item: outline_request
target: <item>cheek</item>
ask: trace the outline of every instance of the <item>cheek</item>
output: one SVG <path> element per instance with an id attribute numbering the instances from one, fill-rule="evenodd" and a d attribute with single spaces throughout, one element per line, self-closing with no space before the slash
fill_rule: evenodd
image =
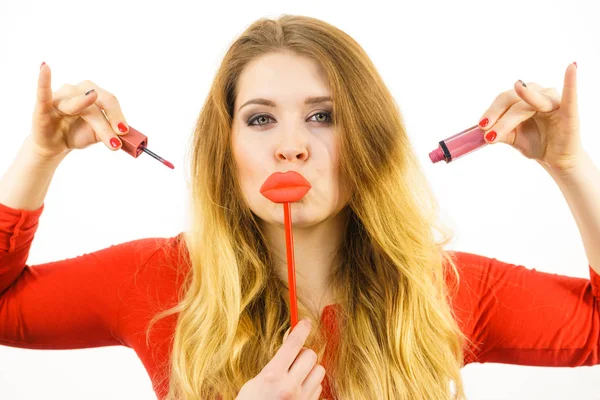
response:
<path id="1" fill-rule="evenodd" d="M 339 140 L 334 140 L 332 144 L 331 150 L 331 154 L 333 162 L 333 167 L 337 170 L 339 165 L 340 149 L 340 145 Z"/>
<path id="2" fill-rule="evenodd" d="M 330 165 L 333 182 L 333 184 L 337 191 L 337 196 L 338 194 L 345 202 L 349 195 L 349 191 L 347 183 L 344 178 L 341 174 L 340 167 L 340 146 L 339 141 L 334 141 L 331 146 L 331 165 Z"/>
<path id="3" fill-rule="evenodd" d="M 337 183 L 339 170 L 339 142 L 333 139 L 327 144 L 326 148 L 328 153 L 328 163 L 327 167 L 335 182 Z"/>
<path id="4" fill-rule="evenodd" d="M 247 193 L 257 182 L 260 177 L 260 171 L 261 165 L 260 158 L 265 156 L 260 154 L 257 144 L 241 140 L 237 140 L 232 142 L 232 151 L 237 174 L 240 184 L 242 190 Z"/>

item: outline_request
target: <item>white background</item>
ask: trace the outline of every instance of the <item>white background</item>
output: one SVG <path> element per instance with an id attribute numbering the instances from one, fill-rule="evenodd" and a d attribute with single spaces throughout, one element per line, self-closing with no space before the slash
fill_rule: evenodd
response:
<path id="1" fill-rule="evenodd" d="M 122 152 L 111 152 L 102 143 L 69 155 L 58 169 L 51 186 L 28 263 L 33 264 L 62 259 L 141 237 L 175 235 L 186 226 L 188 142 L 215 71 L 229 45 L 254 19 L 286 13 L 313 16 L 337 26 L 355 38 L 369 54 L 401 108 L 409 134 L 437 196 L 457 235 L 450 248 L 473 252 L 543 271 L 588 278 L 587 260 L 575 222 L 555 182 L 535 163 L 504 144 L 490 145 L 451 163 L 431 164 L 427 155 L 441 140 L 476 123 L 498 93 L 511 89 L 516 80 L 532 81 L 562 91 L 565 68 L 573 61 L 578 62 L 579 105 L 583 146 L 595 159 L 600 143 L 597 119 L 600 108 L 600 28 L 596 1 L 410 1 L 351 3 L 315 1 L 166 2 L 1 0 L 0 5 L 0 171 L 5 172 L 30 129 L 39 66 L 43 60 L 52 68 L 53 90 L 88 78 L 117 95 L 128 122 L 149 136 L 149 148 L 176 165 L 173 171 L 145 154 L 136 160 Z M 155 399 L 148 376 L 134 352 L 124 346 L 65 351 L 42 351 L 0 347 L 0 399 Z M 600 367 L 546 368 L 496 364 L 470 364 L 462 370 L 469 399 L 600 399 Z M 126 204 L 136 204 L 135 213 L 121 211 Z"/>

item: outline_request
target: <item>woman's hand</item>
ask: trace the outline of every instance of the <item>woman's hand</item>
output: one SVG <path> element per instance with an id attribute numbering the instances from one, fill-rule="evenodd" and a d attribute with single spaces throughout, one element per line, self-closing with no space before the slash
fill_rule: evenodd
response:
<path id="1" fill-rule="evenodd" d="M 36 153 L 44 158 L 61 158 L 73 149 L 81 149 L 101 141 L 111 150 L 118 150 L 121 146 L 121 140 L 116 136 L 128 133 L 128 127 L 116 97 L 112 94 L 90 81 L 84 81 L 74 86 L 65 83 L 55 94 L 51 90 L 51 72 L 49 66 L 44 63 L 40 68 L 37 90 L 37 98 L 32 119 L 32 130 L 30 135 L 27 139 Z"/>
<path id="2" fill-rule="evenodd" d="M 321 382 L 325 376 L 325 370 L 321 365 L 316 364 L 317 356 L 315 352 L 303 346 L 310 332 L 310 320 L 302 320 L 296 325 L 295 329 L 291 332 L 275 355 L 256 377 L 247 382 L 241 389 L 236 400 L 252 400 L 256 399 L 267 400 L 275 399 L 304 400 L 318 400 L 322 390 Z"/>
<path id="3" fill-rule="evenodd" d="M 577 99 L 576 63 L 568 65 L 565 75 L 562 98 L 554 88 L 544 88 L 534 82 L 528 82 L 525 87 L 520 80 L 516 82 L 513 89 L 500 94 L 482 116 L 479 125 L 486 133 L 485 138 L 488 143 L 505 142 L 518 150 L 526 157 L 535 160 L 547 169 L 558 172 L 565 172 L 573 168 L 583 152 L 580 139 Z"/>

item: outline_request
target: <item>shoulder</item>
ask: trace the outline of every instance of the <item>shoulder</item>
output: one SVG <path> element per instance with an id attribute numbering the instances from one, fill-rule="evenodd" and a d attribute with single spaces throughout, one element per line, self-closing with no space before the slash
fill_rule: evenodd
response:
<path id="1" fill-rule="evenodd" d="M 181 232 L 173 236 L 141 238 L 113 245 L 97 252 L 93 253 L 113 274 L 112 278 L 120 282 L 120 288 L 133 295 L 145 295 L 149 287 L 156 287 L 169 288 L 177 284 L 180 279 L 186 275 L 188 260 L 184 237 L 185 233 Z"/>
<path id="2" fill-rule="evenodd" d="M 151 266 L 163 262 L 177 262 L 178 258 L 187 256 L 184 238 L 184 233 L 181 232 L 173 236 L 159 237 L 148 237 L 136 239 L 112 245 L 95 253 L 99 255 L 119 260 L 119 264 L 125 267 L 129 266 L 139 269 L 146 266 Z"/>
<path id="3" fill-rule="evenodd" d="M 451 250 L 447 252 L 455 264 L 459 273 L 460 277 L 471 281 L 475 280 L 483 284 L 488 284 L 492 281 L 498 279 L 503 279 L 507 275 L 526 271 L 530 271 L 525 266 L 496 258 L 470 252 L 455 250 Z M 473 284 L 477 282 L 469 282 Z"/>
<path id="4" fill-rule="evenodd" d="M 456 268 L 456 273 L 448 262 L 444 262 L 444 274 L 448 292 L 448 299 L 454 314 L 461 329 L 469 338 L 473 338 L 481 319 L 482 305 L 489 301 L 490 289 L 495 279 L 492 275 L 495 259 L 478 254 L 463 251 L 454 250 L 445 252 Z"/>
<path id="5" fill-rule="evenodd" d="M 509 268 L 514 265 L 500 261 L 495 258 L 489 257 L 479 254 L 464 251 L 454 250 L 450 250 L 445 252 L 453 262 L 456 267 L 456 275 L 449 263 L 445 263 L 444 268 L 445 276 L 455 308 L 464 309 L 464 310 L 471 309 L 484 297 L 497 278 L 495 275 L 501 274 L 503 269 Z"/>
<path id="6" fill-rule="evenodd" d="M 505 260 L 464 251 L 447 251 L 455 263 L 458 274 L 458 282 L 452 269 L 446 264 L 445 272 L 446 282 L 449 288 L 455 308 L 462 308 L 466 310 L 472 310 L 480 304 L 495 299 L 502 288 L 514 288 L 526 286 L 525 282 L 534 280 L 549 275 L 526 267 L 517 263 L 512 263 Z"/>
<path id="7" fill-rule="evenodd" d="M 127 243 L 128 250 L 132 257 L 139 258 L 131 264 L 137 266 L 135 275 L 144 274 L 149 275 L 148 278 L 155 278 L 160 279 L 171 278 L 175 279 L 180 275 L 184 273 L 189 260 L 183 231 L 174 236 L 145 238 L 132 241 Z"/>
<path id="8" fill-rule="evenodd" d="M 121 295 L 125 303 L 130 310 L 146 310 L 149 306 L 162 308 L 176 304 L 179 289 L 185 281 L 189 268 L 189 260 L 183 232 L 176 235 L 165 237 L 151 237 L 139 239 L 124 243 L 116 246 L 121 248 L 124 255 L 129 258 L 129 262 L 123 266 L 127 271 L 120 288 Z"/>
<path id="9" fill-rule="evenodd" d="M 447 250 L 446 252 L 454 264 L 461 279 L 465 279 L 482 278 L 494 272 L 494 268 L 501 268 L 514 267 L 515 265 L 490 257 L 475 253 L 457 250 Z M 446 266 L 446 275 L 453 275 L 452 270 L 447 263 Z"/>

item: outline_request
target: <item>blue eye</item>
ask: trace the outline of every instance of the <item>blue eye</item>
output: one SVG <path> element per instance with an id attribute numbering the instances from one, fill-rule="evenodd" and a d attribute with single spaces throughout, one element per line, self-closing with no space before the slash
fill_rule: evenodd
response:
<path id="1" fill-rule="evenodd" d="M 255 126 L 263 126 L 267 124 L 265 123 L 261 123 L 255 124 L 254 122 L 259 120 L 261 118 L 272 119 L 271 117 L 266 114 L 259 114 L 247 120 L 247 125 L 250 126 L 254 125 Z M 319 115 L 325 116 L 329 119 L 325 121 L 314 121 L 316 122 L 320 122 L 326 124 L 333 122 L 332 121 L 332 116 L 330 112 L 317 112 L 310 117 L 313 117 Z"/>

